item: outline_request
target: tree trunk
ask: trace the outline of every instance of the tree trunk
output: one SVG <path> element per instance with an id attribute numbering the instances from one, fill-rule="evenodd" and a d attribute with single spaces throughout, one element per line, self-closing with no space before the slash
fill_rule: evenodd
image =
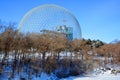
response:
<path id="1" fill-rule="evenodd" d="M 45 61 L 45 53 L 44 51 L 42 58 L 43 61 Z"/>

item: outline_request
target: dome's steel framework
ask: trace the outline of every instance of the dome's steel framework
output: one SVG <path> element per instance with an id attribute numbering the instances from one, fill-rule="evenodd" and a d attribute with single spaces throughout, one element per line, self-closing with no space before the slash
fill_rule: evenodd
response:
<path id="1" fill-rule="evenodd" d="M 82 36 L 80 26 L 77 20 L 74 15 L 73 15 L 66 9 L 62 7 L 55 5 L 51 4 L 47 4 L 45 5 L 39 6 L 35 8 L 34 8 L 27 13 L 25 15 L 22 19 L 19 25 L 18 26 L 19 33 L 20 32 L 25 34 L 29 32 L 29 33 L 33 32 L 34 33 L 41 33 L 41 31 L 46 30 L 58 32 L 62 32 L 62 33 L 66 34 L 66 35 L 70 40 L 74 38 L 81 39 Z"/>

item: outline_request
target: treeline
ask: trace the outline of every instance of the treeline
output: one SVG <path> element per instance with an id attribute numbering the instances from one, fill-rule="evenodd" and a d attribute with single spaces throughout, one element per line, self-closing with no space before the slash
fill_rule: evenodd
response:
<path id="1" fill-rule="evenodd" d="M 11 68 L 11 70 L 13 71 L 9 72 L 10 78 L 14 78 L 15 74 L 20 74 L 24 72 L 28 75 L 28 78 L 31 78 L 31 75 L 36 75 L 36 77 L 39 77 L 41 73 L 42 72 L 49 73 L 47 74 L 54 73 L 57 77 L 61 78 L 66 77 L 70 75 L 77 75 L 85 73 L 93 70 L 96 66 L 97 63 L 99 65 L 96 67 L 100 66 L 100 61 L 98 58 L 96 61 L 95 57 L 101 57 L 99 56 L 105 57 L 105 61 L 104 59 L 105 64 L 110 63 L 109 58 L 111 58 L 111 63 L 115 63 L 116 64 L 120 62 L 120 43 L 114 44 L 106 44 L 99 40 L 93 40 L 87 39 L 89 40 L 84 39 L 78 40 L 80 39 L 74 39 L 73 41 L 69 41 L 64 37 L 59 34 L 48 33 L 44 34 L 34 33 L 28 33 L 24 35 L 16 30 L 14 30 L 13 25 L 10 25 L 6 27 L 0 25 L 0 70 L 0 74 L 2 75 L 7 67 Z"/>
<path id="2" fill-rule="evenodd" d="M 104 60 L 105 64 L 105 65 L 109 63 L 114 64 L 119 64 L 120 62 L 120 42 L 116 42 L 118 43 L 112 44 L 113 43 L 103 45 L 103 46 L 97 49 L 96 48 L 96 53 L 93 55 L 101 56 L 105 58 Z"/>

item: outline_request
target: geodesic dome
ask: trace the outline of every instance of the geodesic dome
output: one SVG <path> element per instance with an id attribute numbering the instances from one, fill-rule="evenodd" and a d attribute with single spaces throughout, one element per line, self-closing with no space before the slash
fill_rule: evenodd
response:
<path id="1" fill-rule="evenodd" d="M 81 31 L 80 26 L 77 20 L 69 11 L 62 7 L 55 5 L 51 4 L 47 4 L 45 5 L 39 6 L 34 8 L 27 13 L 25 15 L 22 19 L 19 25 L 18 26 L 18 31 L 24 34 L 29 33 L 27 32 L 32 33 L 41 33 L 41 31 L 49 30 L 50 31 L 60 32 L 64 32 L 64 33 L 69 35 L 70 32 L 71 37 L 74 38 L 80 39 L 81 37 Z"/>

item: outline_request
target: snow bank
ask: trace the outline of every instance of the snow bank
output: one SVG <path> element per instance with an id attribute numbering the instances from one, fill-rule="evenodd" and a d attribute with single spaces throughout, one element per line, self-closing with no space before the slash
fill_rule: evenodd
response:
<path id="1" fill-rule="evenodd" d="M 99 74 L 94 73 L 90 75 L 83 76 L 71 77 L 66 78 L 62 79 L 58 79 L 54 74 L 48 75 L 45 73 L 41 73 L 41 76 L 36 78 L 37 77 L 33 76 L 32 80 L 120 80 L 120 73 L 116 75 L 115 74 L 111 74 L 111 71 L 109 70 L 105 71 L 107 72 L 102 72 Z M 3 76 L 4 77 L 0 78 L 0 80 L 8 80 L 7 77 Z M 19 75 L 18 77 L 14 78 L 14 80 L 19 80 Z M 27 80 L 28 80 L 28 79 L 27 78 Z"/>
<path id="2" fill-rule="evenodd" d="M 109 70 L 107 71 L 96 75 L 94 74 L 90 76 L 86 76 L 82 77 L 83 76 L 75 77 L 71 77 L 63 79 L 60 80 L 120 80 L 120 73 L 116 75 L 115 74 L 111 74 L 111 71 Z"/>

